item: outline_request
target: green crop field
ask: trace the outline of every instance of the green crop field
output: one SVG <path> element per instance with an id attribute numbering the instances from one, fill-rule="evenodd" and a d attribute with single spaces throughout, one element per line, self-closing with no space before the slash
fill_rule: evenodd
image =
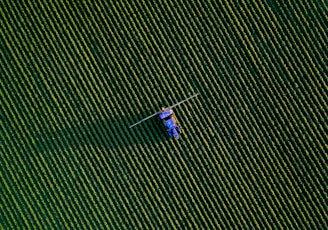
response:
<path id="1" fill-rule="evenodd" d="M 306 1 L 206 0 L 184 1 L 180 0 L 118 1 L 10 1 L 0 0 L 0 229 L 243 229 L 323 229 L 328 227 L 328 123 L 328 74 L 328 31 L 327 0 Z M 175 113 L 184 133 L 178 141 L 167 138 L 165 129 L 156 117 L 129 130 L 130 125 L 166 106 L 173 104 L 198 92 L 201 95 L 175 108 Z"/>

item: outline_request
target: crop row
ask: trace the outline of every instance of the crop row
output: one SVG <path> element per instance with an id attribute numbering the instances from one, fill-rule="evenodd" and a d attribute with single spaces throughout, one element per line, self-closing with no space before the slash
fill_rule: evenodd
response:
<path id="1" fill-rule="evenodd" d="M 3 113 L 1 123 L 1 168 L 4 195 L 0 199 L 8 212 L 0 212 L 6 226 L 42 228 L 52 226 L 71 228 L 175 228 L 181 226 L 189 228 L 284 227 L 312 228 L 323 226 L 328 211 L 324 202 L 327 155 L 326 91 L 327 86 L 324 77 L 326 69 L 322 64 L 325 59 L 323 18 L 310 10 L 310 4 L 301 1 L 299 5 L 277 4 L 275 10 L 268 2 L 230 3 L 223 1 L 186 4 L 182 1 L 114 3 L 42 3 L 38 0 L 34 5 L 22 4 L 18 6 L 2 3 L 4 26 L 0 38 L 7 50 L 1 54 L 4 58 L 0 65 L 5 77 L 0 80 Z M 174 110 L 184 132 L 180 141 L 169 141 L 159 121 L 154 118 L 132 129 L 128 129 L 129 125 L 157 111 L 160 107 L 173 104 L 199 91 L 200 96 Z M 316 33 L 310 28 L 309 23 L 317 25 Z M 307 23 L 299 24 L 299 18 Z"/>

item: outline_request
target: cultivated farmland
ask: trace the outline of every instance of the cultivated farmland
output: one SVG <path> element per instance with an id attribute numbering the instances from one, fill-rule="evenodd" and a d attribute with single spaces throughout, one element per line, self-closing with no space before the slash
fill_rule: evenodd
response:
<path id="1" fill-rule="evenodd" d="M 254 1 L 180 1 L 45 1 L 35 0 L 15 4 L 10 1 L 0 1 L 0 229 L 62 229 L 201 229 L 280 228 L 311 229 L 327 227 L 328 206 L 327 197 L 328 130 L 327 123 L 327 61 L 327 1 Z M 179 141 L 168 139 L 160 122 L 156 117 L 129 130 L 129 125 L 157 111 L 163 106 L 173 104 L 198 92 L 202 95 L 174 109 L 184 133 Z"/>

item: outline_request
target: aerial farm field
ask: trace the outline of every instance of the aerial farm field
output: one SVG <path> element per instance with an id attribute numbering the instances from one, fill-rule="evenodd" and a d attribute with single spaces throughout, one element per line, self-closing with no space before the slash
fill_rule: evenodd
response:
<path id="1" fill-rule="evenodd" d="M 327 227 L 328 206 L 327 191 L 328 137 L 327 112 L 328 66 L 327 1 L 272 1 L 268 0 L 228 1 L 184 1 L 180 0 L 154 1 L 45 1 L 38 0 L 17 2 L 0 0 L 0 229 L 208 229 L 275 228 L 314 229 Z M 159 119 L 153 118 L 131 129 L 130 125 L 166 106 L 187 98 L 197 92 L 199 96 L 175 108 L 175 113 L 184 133 L 178 141 L 168 138 Z"/>

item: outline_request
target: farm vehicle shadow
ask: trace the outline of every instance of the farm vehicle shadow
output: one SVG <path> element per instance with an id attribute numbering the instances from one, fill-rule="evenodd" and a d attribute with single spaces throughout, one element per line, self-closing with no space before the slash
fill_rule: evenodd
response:
<path id="1" fill-rule="evenodd" d="M 159 119 L 152 119 L 140 125 L 130 129 L 128 124 L 132 120 L 138 120 L 139 116 L 135 115 L 131 119 L 125 118 L 109 118 L 105 120 L 99 120 L 93 121 L 87 124 L 76 126 L 72 125 L 72 127 L 48 133 L 48 135 L 36 138 L 35 146 L 38 151 L 47 152 L 58 150 L 62 151 L 69 148 L 77 148 L 82 149 L 87 146 L 100 147 L 107 150 L 111 150 L 131 146 L 163 142 L 167 139 L 164 128 Z"/>

